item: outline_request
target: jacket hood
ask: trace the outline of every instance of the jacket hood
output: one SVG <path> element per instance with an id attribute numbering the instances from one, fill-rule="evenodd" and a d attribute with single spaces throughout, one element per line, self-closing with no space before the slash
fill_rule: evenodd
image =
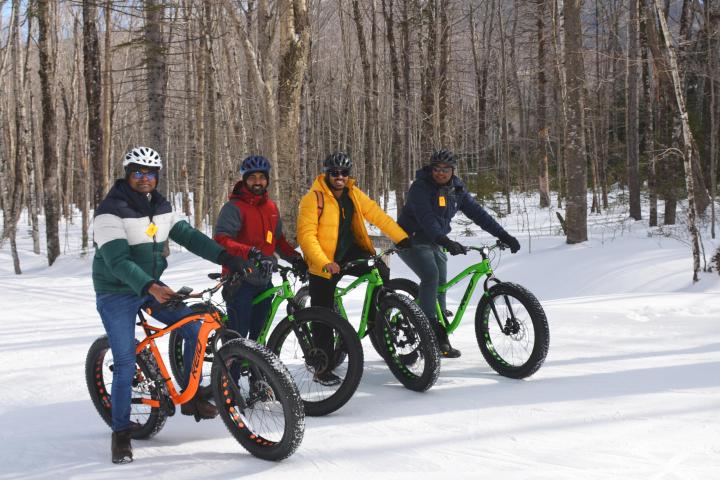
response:
<path id="1" fill-rule="evenodd" d="M 261 195 L 257 195 L 252 192 L 247 188 L 242 180 L 236 183 L 232 191 L 229 196 L 229 200 L 237 200 L 242 201 L 251 205 L 260 205 L 264 203 L 268 200 L 268 194 L 267 190 Z"/>

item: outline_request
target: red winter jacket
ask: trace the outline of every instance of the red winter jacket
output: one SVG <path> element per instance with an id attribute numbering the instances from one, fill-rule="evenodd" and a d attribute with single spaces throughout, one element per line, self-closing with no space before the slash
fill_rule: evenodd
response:
<path id="1" fill-rule="evenodd" d="M 229 201 L 225 203 L 220 212 L 215 226 L 214 239 L 226 249 L 231 255 L 238 255 L 247 259 L 249 250 L 253 247 L 257 248 L 263 255 L 270 257 L 277 251 L 284 260 L 299 256 L 298 252 L 288 243 L 282 231 L 282 224 L 276 204 L 268 198 L 267 192 L 262 195 L 257 195 L 248 190 L 240 180 L 229 196 Z"/>

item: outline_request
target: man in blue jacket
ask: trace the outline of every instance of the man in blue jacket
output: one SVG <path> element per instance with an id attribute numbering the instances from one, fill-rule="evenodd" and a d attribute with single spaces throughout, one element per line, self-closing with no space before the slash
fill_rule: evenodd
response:
<path id="1" fill-rule="evenodd" d="M 509 246 L 513 254 L 521 248 L 518 240 L 503 229 L 472 197 L 467 191 L 462 181 L 454 175 L 457 165 L 457 160 L 453 152 L 443 149 L 432 153 L 430 164 L 416 172 L 416 179 L 410 187 L 405 204 L 398 218 L 398 224 L 412 237 L 412 246 L 399 252 L 399 256 L 419 276 L 419 305 L 435 329 L 442 354 L 449 358 L 458 358 L 461 352 L 451 346 L 446 332 L 437 318 L 435 307 L 437 301 L 444 312 L 446 309 L 446 297 L 444 293 L 438 294 L 438 285 L 447 282 L 447 257 L 442 248 L 452 255 L 464 254 L 468 252 L 463 245 L 448 238 L 447 234 L 451 231 L 451 220 L 458 211 L 462 212 L 476 224 Z"/>
<path id="2" fill-rule="evenodd" d="M 136 372 L 135 355 L 135 319 L 139 308 L 146 302 L 165 302 L 175 296 L 175 292 L 159 280 L 167 265 L 167 241 L 171 239 L 195 254 L 215 263 L 226 265 L 231 271 L 245 271 L 249 263 L 241 258 L 231 255 L 218 244 L 191 226 L 172 210 L 172 206 L 156 189 L 162 164 L 159 154 L 148 147 L 136 147 L 126 154 L 123 162 L 125 177 L 117 181 L 95 211 L 94 226 L 94 241 L 96 249 L 92 267 L 92 276 L 96 299 L 96 306 L 107 334 L 113 357 L 113 380 L 111 390 L 111 406 L 112 424 L 111 451 L 113 463 L 127 463 L 132 461 L 131 436 L 136 425 L 131 422 L 131 406 L 132 384 Z M 185 367 L 183 387 L 187 385 L 199 329 L 199 323 L 189 323 L 178 330 L 184 339 Z M 216 417 L 218 409 L 197 393 L 194 398 L 180 407 L 184 415 L 194 415 L 196 419 Z M 188 307 L 172 310 L 160 310 L 152 316 L 163 323 L 171 324 L 193 313 Z"/>

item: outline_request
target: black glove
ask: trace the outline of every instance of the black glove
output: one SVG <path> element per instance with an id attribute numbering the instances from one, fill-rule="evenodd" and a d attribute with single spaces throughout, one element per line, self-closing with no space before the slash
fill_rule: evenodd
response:
<path id="1" fill-rule="evenodd" d="M 464 246 L 458 242 L 449 239 L 447 236 L 444 235 L 437 238 L 436 243 L 446 248 L 451 255 L 466 254 L 468 249 Z"/>
<path id="2" fill-rule="evenodd" d="M 411 237 L 406 237 L 395 245 L 397 249 L 407 249 L 412 247 L 412 242 L 410 238 Z"/>
<path id="3" fill-rule="evenodd" d="M 299 256 L 292 257 L 290 261 L 292 267 L 294 271 L 301 275 L 305 275 L 308 270 L 308 265 L 302 257 L 298 255 Z"/>
<path id="4" fill-rule="evenodd" d="M 518 240 L 507 232 L 504 232 L 498 236 L 498 239 L 509 247 L 511 252 L 513 254 L 520 250 L 521 246 Z"/>
<path id="5" fill-rule="evenodd" d="M 239 256 L 230 255 L 227 251 L 223 251 L 218 258 L 219 263 L 227 267 L 233 273 L 237 272 L 241 272 L 248 275 L 252 270 L 251 263 Z"/>
<path id="6" fill-rule="evenodd" d="M 257 263 L 257 267 L 260 277 L 268 277 L 272 276 L 274 265 L 272 258 L 263 256 Z"/>
<path id="7" fill-rule="evenodd" d="M 248 251 L 247 255 L 247 259 L 250 261 L 258 262 L 264 257 L 262 253 L 259 249 L 255 247 L 251 247 Z"/>

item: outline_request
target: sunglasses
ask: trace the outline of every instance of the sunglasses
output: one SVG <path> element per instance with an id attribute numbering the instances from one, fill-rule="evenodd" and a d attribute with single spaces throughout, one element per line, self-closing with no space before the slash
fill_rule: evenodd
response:
<path id="1" fill-rule="evenodd" d="M 451 173 L 453 169 L 452 167 L 442 167 L 434 166 L 432 169 L 434 173 L 440 173 L 444 174 Z"/>
<path id="2" fill-rule="evenodd" d="M 350 169 L 330 169 L 332 170 L 328 170 L 328 174 L 333 177 L 348 177 L 350 173 Z"/>
<path id="3" fill-rule="evenodd" d="M 133 179 L 138 180 L 142 179 L 143 177 L 149 180 L 156 180 L 158 177 L 158 172 L 154 171 L 143 172 L 139 170 L 131 171 L 131 175 Z"/>

